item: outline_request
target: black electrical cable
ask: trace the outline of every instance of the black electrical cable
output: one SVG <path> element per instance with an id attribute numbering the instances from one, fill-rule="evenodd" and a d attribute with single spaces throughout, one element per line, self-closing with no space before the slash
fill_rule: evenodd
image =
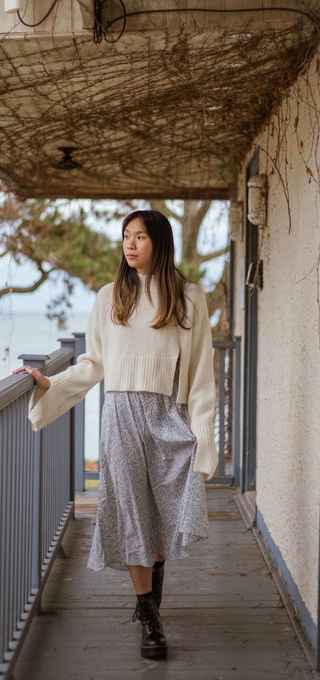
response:
<path id="1" fill-rule="evenodd" d="M 197 12 L 219 14 L 231 14 L 269 12 L 277 12 L 282 11 L 297 14 L 306 18 L 316 27 L 318 32 L 320 32 L 320 17 L 317 18 L 305 10 L 285 7 L 283 6 L 274 7 L 267 6 L 256 8 L 219 9 L 191 7 L 182 9 L 182 8 L 159 9 L 149 10 L 140 10 L 131 12 L 127 12 L 122 0 L 119 0 L 123 8 L 123 15 L 115 18 L 106 24 L 106 30 L 118 21 L 124 21 L 124 26 L 128 19 L 126 18 L 141 15 L 155 14 L 162 13 L 178 13 Z M 117 40 L 121 37 L 124 27 L 117 39 Z M 106 0 L 102 0 L 101 2 L 102 6 Z M 111 41 L 116 43 L 116 40 Z"/>
<path id="2" fill-rule="evenodd" d="M 118 41 L 121 37 L 124 32 L 126 26 L 127 20 L 126 21 L 127 14 L 125 6 L 123 0 L 119 0 L 123 11 L 122 17 L 120 17 L 123 21 L 123 25 L 121 30 L 119 34 L 115 39 L 111 40 L 106 40 L 106 30 L 104 30 L 102 22 L 102 7 L 104 3 L 104 0 L 95 0 L 95 14 L 94 37 L 94 41 L 96 44 L 101 42 L 103 35 L 107 43 L 111 44 Z M 119 17 L 118 18 L 115 20 L 119 20 Z"/>
<path id="3" fill-rule="evenodd" d="M 305 10 L 294 8 L 290 8 L 282 6 L 274 7 L 267 6 L 255 8 L 219 9 L 211 9 L 194 7 L 192 8 L 175 8 L 147 10 L 140 10 L 131 12 L 127 12 L 123 0 L 119 0 L 124 14 L 115 18 L 111 21 L 107 23 L 105 31 L 103 29 L 101 19 L 101 12 L 103 4 L 107 0 L 100 0 L 98 17 L 96 12 L 98 3 L 94 2 L 95 8 L 95 26 L 96 42 L 100 42 L 102 38 L 102 32 L 106 40 L 106 30 L 114 24 L 119 21 L 123 21 L 123 26 L 120 33 L 116 39 L 108 42 L 115 42 L 120 39 L 125 29 L 128 17 L 143 15 L 162 13 L 186 13 L 190 12 L 194 13 L 199 12 L 203 13 L 224 14 L 231 14 L 269 12 L 281 12 L 293 13 L 305 17 L 314 24 L 319 32 L 320 28 L 320 20 Z M 53 10 L 59 0 L 54 0 L 51 6 L 43 18 L 38 22 L 34 24 L 28 24 L 22 18 L 18 9 L 17 11 L 18 17 L 22 24 L 28 27 L 37 27 L 46 20 Z"/>
<path id="4" fill-rule="evenodd" d="M 96 44 L 100 42 L 101 42 L 103 34 L 102 13 L 102 4 L 101 0 L 94 0 L 94 19 L 93 36 L 93 40 Z"/>
<path id="5" fill-rule="evenodd" d="M 58 1 L 59 0 L 54 0 L 51 6 L 43 18 L 38 22 L 33 24 L 29 24 L 24 21 L 21 16 L 19 10 L 17 10 L 17 15 L 19 19 L 22 24 L 28 27 L 36 27 L 43 23 L 46 20 L 53 10 Z"/>

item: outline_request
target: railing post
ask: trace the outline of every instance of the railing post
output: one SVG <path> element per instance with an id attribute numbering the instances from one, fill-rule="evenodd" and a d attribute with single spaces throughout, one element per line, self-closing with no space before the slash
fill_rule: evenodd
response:
<path id="1" fill-rule="evenodd" d="M 43 469 L 43 430 L 34 433 L 34 476 L 33 499 L 32 513 L 34 530 L 31 537 L 32 545 L 32 584 L 31 595 L 36 596 L 40 589 L 42 576 L 42 495 Z M 49 355 L 20 354 L 17 359 L 22 359 L 24 366 L 28 365 L 37 368 L 44 374 L 46 374 L 46 362 Z M 41 599 L 40 597 L 37 606 L 37 611 L 40 612 L 41 608 Z"/>
<path id="2" fill-rule="evenodd" d="M 75 491 L 80 492 L 85 491 L 85 401 L 83 400 L 74 407 L 74 442 L 75 474 Z M 75 345 L 75 350 L 73 363 L 76 363 L 76 360 L 79 355 L 85 352 L 85 333 L 81 332 L 74 332 L 73 334 L 76 340 Z"/>
<path id="3" fill-rule="evenodd" d="M 219 353 L 219 469 L 219 476 L 223 477 L 225 473 L 225 452 L 224 454 L 225 446 L 225 362 L 226 350 L 220 346 Z"/>
<path id="4" fill-rule="evenodd" d="M 233 376 L 234 374 L 233 387 L 233 400 L 232 421 L 233 425 L 232 432 L 232 447 L 233 455 L 234 477 L 234 482 L 238 487 L 240 484 L 240 410 L 241 388 L 241 336 L 235 336 L 234 341 L 235 345 L 234 356 L 234 369 Z"/>
<path id="5" fill-rule="evenodd" d="M 69 497 L 72 504 L 72 514 L 73 520 L 75 517 L 75 467 L 75 431 L 77 424 L 75 417 L 75 408 L 70 408 L 70 422 L 69 437 L 70 459 L 70 488 Z M 75 360 L 76 342 L 76 337 L 70 338 L 59 338 L 60 345 L 62 350 L 72 350 L 73 354 L 72 364 Z"/>

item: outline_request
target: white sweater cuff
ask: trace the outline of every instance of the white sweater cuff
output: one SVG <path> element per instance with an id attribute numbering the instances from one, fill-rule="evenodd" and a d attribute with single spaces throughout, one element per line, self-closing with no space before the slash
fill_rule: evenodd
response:
<path id="1" fill-rule="evenodd" d="M 193 428 L 193 430 L 197 439 L 197 444 L 196 453 L 193 466 L 193 471 L 203 473 L 206 481 L 212 478 L 214 475 L 219 462 L 219 455 L 215 444 L 213 426 L 208 425 L 198 428 Z"/>

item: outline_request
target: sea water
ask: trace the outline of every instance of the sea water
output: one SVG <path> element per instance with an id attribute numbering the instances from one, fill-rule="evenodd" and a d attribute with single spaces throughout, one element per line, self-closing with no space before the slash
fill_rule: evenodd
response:
<path id="1" fill-rule="evenodd" d="M 58 328 L 56 321 L 48 319 L 43 313 L 26 313 L 16 312 L 12 315 L 0 313 L 0 379 L 9 376 L 12 369 L 22 366 L 23 362 L 17 356 L 21 354 L 50 354 L 61 347 L 58 338 L 72 337 L 72 332 L 85 332 L 88 317 L 88 313 L 72 313 L 64 329 Z M 95 385 L 87 394 L 85 398 L 85 459 L 98 460 L 99 410 L 99 385 Z"/>

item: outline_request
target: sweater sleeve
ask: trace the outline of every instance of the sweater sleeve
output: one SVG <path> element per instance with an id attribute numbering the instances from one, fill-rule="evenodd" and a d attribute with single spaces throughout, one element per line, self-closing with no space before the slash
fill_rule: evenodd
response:
<path id="1" fill-rule="evenodd" d="M 213 363 L 214 351 L 212 344 L 211 328 L 205 292 L 199 284 L 199 293 L 196 300 L 194 320 L 194 326 L 192 332 L 192 344 L 189 376 L 188 409 L 190 417 L 190 426 L 197 440 L 197 449 L 193 469 L 204 474 L 206 480 L 212 478 L 215 472 L 219 458 L 214 439 L 214 429 L 213 424 L 215 409 L 215 384 Z"/>
<path id="2" fill-rule="evenodd" d="M 86 352 L 78 356 L 75 364 L 70 366 L 66 369 L 49 377 L 50 383 L 49 389 L 36 384 L 31 393 L 28 406 L 28 415 L 33 431 L 39 430 L 65 413 L 82 400 L 91 387 L 102 380 L 104 375 L 102 352 L 102 345 L 99 324 L 99 290 L 87 320 L 86 336 Z"/>

